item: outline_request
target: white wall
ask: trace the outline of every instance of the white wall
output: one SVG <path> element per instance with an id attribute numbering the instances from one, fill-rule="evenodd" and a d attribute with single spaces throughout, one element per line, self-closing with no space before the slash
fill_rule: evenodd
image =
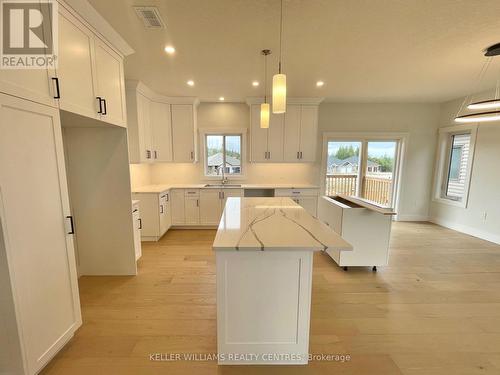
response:
<path id="1" fill-rule="evenodd" d="M 431 202 L 431 216 L 433 221 L 441 225 L 498 243 L 500 243 L 500 195 L 499 191 L 500 181 L 500 123 L 481 123 L 477 133 L 468 204 L 466 208 L 456 207 L 435 201 Z M 444 103 L 441 107 L 439 126 L 442 127 L 456 125 L 453 121 L 464 98 Z M 476 99 L 483 98 L 480 94 Z M 483 218 L 486 212 L 486 219 Z"/>
<path id="2" fill-rule="evenodd" d="M 130 164 L 131 188 L 133 189 L 138 187 L 147 185 L 151 184 L 152 179 L 151 178 L 151 170 L 150 165 L 146 164 Z"/>
<path id="3" fill-rule="evenodd" d="M 278 163 L 274 164 L 246 163 L 244 170 L 245 178 L 241 183 L 275 183 L 318 184 L 317 166 L 313 164 L 294 164 Z M 198 108 L 198 126 L 199 130 L 208 129 L 229 129 L 234 128 L 239 129 L 244 128 L 248 129 L 250 117 L 248 104 L 240 103 L 201 103 Z M 205 180 L 203 162 L 194 164 L 160 163 L 151 166 L 151 183 L 155 184 L 168 183 L 198 183 Z M 136 174 L 133 170 L 134 180 Z"/>
<path id="4" fill-rule="evenodd" d="M 428 220 L 430 195 L 433 175 L 433 168 L 440 108 L 438 104 L 360 104 L 324 103 L 320 105 L 319 120 L 319 137 L 324 132 L 407 132 L 409 135 L 401 179 L 400 202 L 398 210 L 399 220 Z"/>

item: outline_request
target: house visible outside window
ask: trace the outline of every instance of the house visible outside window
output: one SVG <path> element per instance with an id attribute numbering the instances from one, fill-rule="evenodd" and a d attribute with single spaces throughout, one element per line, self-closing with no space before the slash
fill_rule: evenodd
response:
<path id="1" fill-rule="evenodd" d="M 242 171 L 242 134 L 205 134 L 205 172 L 206 176 L 232 176 L 241 175 Z"/>
<path id="2" fill-rule="evenodd" d="M 436 171 L 436 187 L 435 200 L 463 207 L 467 207 L 468 193 L 470 182 L 476 132 L 478 126 L 465 126 L 461 125 L 447 128 L 441 128 L 439 140 L 438 167 Z"/>

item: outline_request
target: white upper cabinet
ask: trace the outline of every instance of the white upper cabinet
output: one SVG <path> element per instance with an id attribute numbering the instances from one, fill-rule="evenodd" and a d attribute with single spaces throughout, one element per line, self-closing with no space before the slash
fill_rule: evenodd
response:
<path id="1" fill-rule="evenodd" d="M 194 106 L 190 104 L 172 104 L 171 107 L 172 131 L 173 143 L 173 162 L 193 162 L 197 161 L 197 155 L 195 145 L 196 123 L 195 119 Z"/>
<path id="2" fill-rule="evenodd" d="M 256 162 L 283 162 L 283 120 L 284 118 L 282 114 L 270 114 L 270 124 L 268 129 L 264 129 L 260 128 L 260 104 L 252 104 L 250 111 L 251 151 L 251 161 Z"/>
<path id="3" fill-rule="evenodd" d="M 305 162 L 314 162 L 316 159 L 316 154 L 318 131 L 318 106 L 308 105 L 303 105 L 301 113 L 300 151 L 300 161 Z"/>
<path id="4" fill-rule="evenodd" d="M 124 127 L 126 126 L 126 114 L 124 88 L 123 55 L 110 44 L 102 38 L 102 35 L 110 36 L 112 40 L 117 41 L 122 49 L 119 51 L 133 52 L 117 34 L 101 33 L 91 27 L 75 12 L 63 3 L 59 3 L 58 34 L 54 39 L 58 40 L 57 69 L 0 70 L 0 92 L 26 99 L 39 103 L 60 108 L 61 110 Z M 44 34 L 48 36 L 53 31 L 43 29 Z M 98 24 L 102 25 L 105 20 L 98 20 Z M 82 4 L 84 9 L 88 5 Z"/>
<path id="5" fill-rule="evenodd" d="M 49 76 L 50 72 L 45 69 L 34 69 L 30 70 L 20 69 L 19 70 L 13 69 L 0 69 L 0 92 L 31 100 L 32 101 L 51 106 L 57 106 L 56 98 L 55 100 L 51 84 L 55 86 L 55 82 Z"/>
<path id="6" fill-rule="evenodd" d="M 285 115 L 284 138 L 284 150 L 285 154 L 284 159 L 287 162 L 314 162 L 316 158 L 316 150 L 318 131 L 318 105 L 293 105 L 288 105 Z"/>
<path id="7" fill-rule="evenodd" d="M 172 138 L 171 115 L 171 109 L 170 105 L 165 103 L 152 101 L 150 104 L 150 122 L 152 134 L 152 143 L 151 147 L 153 151 L 152 160 L 160 162 L 172 162 Z"/>
<path id="8" fill-rule="evenodd" d="M 85 26 L 72 15 L 64 9 L 60 9 L 59 22 L 59 60 L 57 72 L 57 76 L 59 87 L 59 104 L 61 109 L 84 116 L 99 119 L 98 104 L 95 91 L 96 81 L 93 53 L 94 45 L 94 36 Z"/>
<path id="9" fill-rule="evenodd" d="M 102 41 L 95 39 L 95 60 L 97 88 L 96 97 L 98 97 L 99 110 L 98 111 L 101 119 L 112 124 L 125 126 L 126 122 L 125 94 L 123 65 L 123 59 Z"/>
<path id="10" fill-rule="evenodd" d="M 251 161 L 256 162 L 267 162 L 267 153 L 268 149 L 267 136 L 268 132 L 267 129 L 262 129 L 260 126 L 260 105 L 251 105 L 250 108 L 251 127 L 250 131 L 251 135 L 251 150 L 250 157 Z"/>
<path id="11" fill-rule="evenodd" d="M 196 101 L 192 98 L 175 98 L 160 96 L 138 81 L 127 81 L 126 85 L 127 119 L 129 142 L 129 154 L 131 163 L 178 162 L 197 162 L 196 151 Z M 176 104 L 180 100 L 184 104 Z"/>
<path id="12" fill-rule="evenodd" d="M 300 161 L 300 148 L 301 126 L 301 105 L 288 105 L 287 110 L 285 114 L 284 131 L 284 157 L 285 161 Z"/>

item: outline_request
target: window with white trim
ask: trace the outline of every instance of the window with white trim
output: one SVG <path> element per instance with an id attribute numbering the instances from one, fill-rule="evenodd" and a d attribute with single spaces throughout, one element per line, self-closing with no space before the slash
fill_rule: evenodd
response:
<path id="1" fill-rule="evenodd" d="M 242 134 L 205 134 L 205 175 L 210 177 L 225 176 L 242 176 Z"/>
<path id="2" fill-rule="evenodd" d="M 437 200 L 464 207 L 467 205 L 468 193 L 470 182 L 475 137 L 477 126 L 457 126 L 453 127 L 440 129 L 440 138 L 438 160 L 438 171 L 436 191 L 436 196 Z"/>

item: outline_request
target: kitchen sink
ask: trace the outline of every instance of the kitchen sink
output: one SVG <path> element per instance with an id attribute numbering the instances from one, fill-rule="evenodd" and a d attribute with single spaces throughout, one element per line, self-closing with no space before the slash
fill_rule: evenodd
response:
<path id="1" fill-rule="evenodd" d="M 237 188 L 241 187 L 241 184 L 207 184 L 203 186 L 205 187 L 222 188 Z"/>

